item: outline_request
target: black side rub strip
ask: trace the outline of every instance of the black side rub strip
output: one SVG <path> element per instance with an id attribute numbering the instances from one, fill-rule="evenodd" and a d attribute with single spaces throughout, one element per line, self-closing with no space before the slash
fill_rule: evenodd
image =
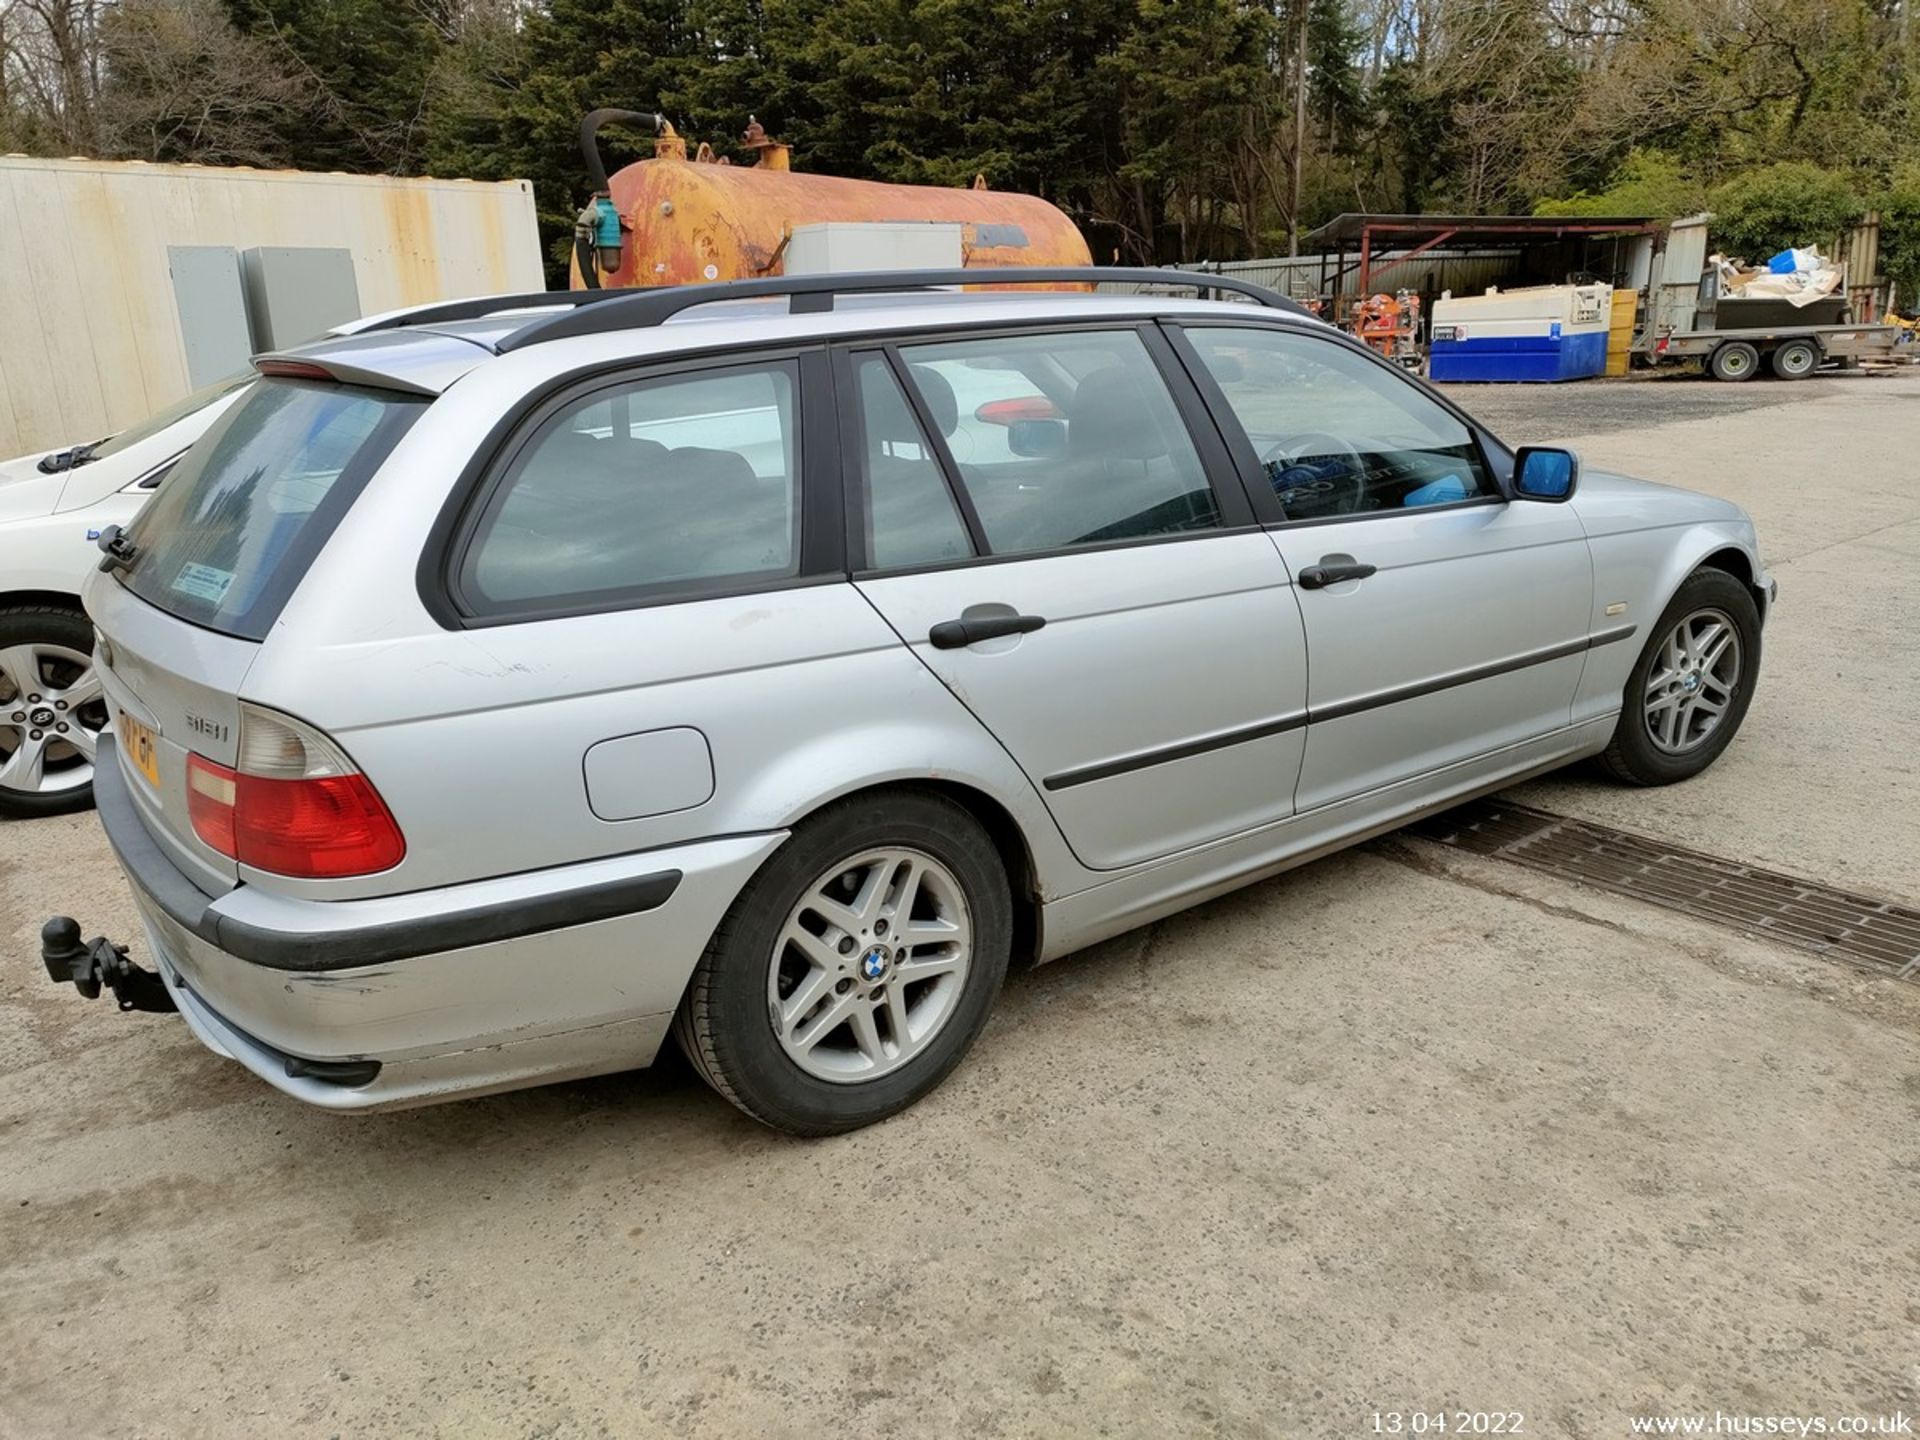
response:
<path id="1" fill-rule="evenodd" d="M 1044 789 L 1055 791 L 1108 778 L 1143 768 L 1199 755 L 1218 749 L 1246 743 L 1306 726 L 1310 718 L 1305 711 L 1296 714 L 1142 753 L 1055 774 L 1042 781 Z"/>
<path id="2" fill-rule="evenodd" d="M 1056 791 L 1249 742 L 1315 723 L 1342 718 L 1563 658 L 1631 638 L 1637 627 L 1627 625 L 1541 650 L 1317 710 L 1295 714 L 1182 743 L 1058 773 L 1042 780 L 1044 790 Z"/>
<path id="3" fill-rule="evenodd" d="M 213 911 L 213 900 L 174 864 L 148 832 L 127 789 L 111 736 L 102 736 L 97 745 L 94 785 L 97 809 L 113 850 L 135 886 L 176 924 L 227 953 L 268 968 L 292 971 L 324 971 L 385 963 L 482 944 L 498 942 L 659 908 L 673 895 L 683 875 L 677 869 L 631 877 L 521 901 L 495 902 L 447 914 L 329 931 L 297 932 L 267 929 Z"/>
<path id="4" fill-rule="evenodd" d="M 1635 633 L 1636 627 L 1629 625 L 1469 669 L 1452 673 L 1311 711 L 1311 722 L 1329 721 L 1417 698 L 1546 663 L 1629 638 Z"/>

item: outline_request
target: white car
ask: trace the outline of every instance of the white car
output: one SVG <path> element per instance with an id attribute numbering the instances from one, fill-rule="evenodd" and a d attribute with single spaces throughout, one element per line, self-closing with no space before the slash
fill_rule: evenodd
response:
<path id="1" fill-rule="evenodd" d="M 107 439 L 0 463 L 0 815 L 35 816 L 81 807 L 90 802 L 96 736 L 107 723 L 107 711 L 90 662 L 94 628 L 80 607 L 79 588 L 100 557 L 95 543 L 103 527 L 130 522 L 187 447 L 200 437 L 258 376 L 250 369 L 195 392 L 157 414 Z"/>

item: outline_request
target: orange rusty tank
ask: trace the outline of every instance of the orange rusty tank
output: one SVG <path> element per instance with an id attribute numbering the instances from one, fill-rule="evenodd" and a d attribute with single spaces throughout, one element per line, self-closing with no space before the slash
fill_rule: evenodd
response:
<path id="1" fill-rule="evenodd" d="M 634 163 L 613 174 L 608 187 L 625 232 L 619 266 L 597 272 L 597 283 L 605 288 L 670 285 L 782 275 L 784 250 L 795 227 L 828 222 L 956 222 L 961 225 L 963 263 L 968 266 L 1087 266 L 1092 261 L 1086 241 L 1064 213 L 1036 196 L 988 190 L 896 185 L 793 172 L 787 168 L 787 147 L 767 139 L 756 123 L 748 132 L 747 144 L 759 151 L 759 164 L 741 167 L 711 160 L 704 144 L 695 160 L 687 160 L 685 142 L 663 124 L 655 158 Z M 577 249 L 571 277 L 574 289 L 586 283 L 579 262 L 592 252 Z"/>

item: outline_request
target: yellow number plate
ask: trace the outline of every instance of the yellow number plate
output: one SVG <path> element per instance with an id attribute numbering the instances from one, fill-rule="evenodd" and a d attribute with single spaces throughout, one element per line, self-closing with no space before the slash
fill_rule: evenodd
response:
<path id="1" fill-rule="evenodd" d="M 118 731 L 121 746 L 139 772 L 155 787 L 159 786 L 159 766 L 154 736 L 151 730 L 122 711 L 118 718 Z"/>

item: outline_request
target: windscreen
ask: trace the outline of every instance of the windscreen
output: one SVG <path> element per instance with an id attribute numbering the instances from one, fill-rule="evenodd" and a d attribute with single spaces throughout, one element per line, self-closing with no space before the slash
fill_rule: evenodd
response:
<path id="1" fill-rule="evenodd" d="M 137 548 L 123 581 L 140 598 L 187 621 L 242 638 L 261 640 L 313 558 L 364 484 L 426 404 L 420 398 L 326 383 L 265 378 L 243 397 L 185 456 L 126 534 Z"/>
<path id="2" fill-rule="evenodd" d="M 227 376 L 194 392 L 139 422 L 90 447 L 86 458 L 96 461 L 104 459 L 154 435 L 256 379 L 256 371 L 249 369 Z"/>

